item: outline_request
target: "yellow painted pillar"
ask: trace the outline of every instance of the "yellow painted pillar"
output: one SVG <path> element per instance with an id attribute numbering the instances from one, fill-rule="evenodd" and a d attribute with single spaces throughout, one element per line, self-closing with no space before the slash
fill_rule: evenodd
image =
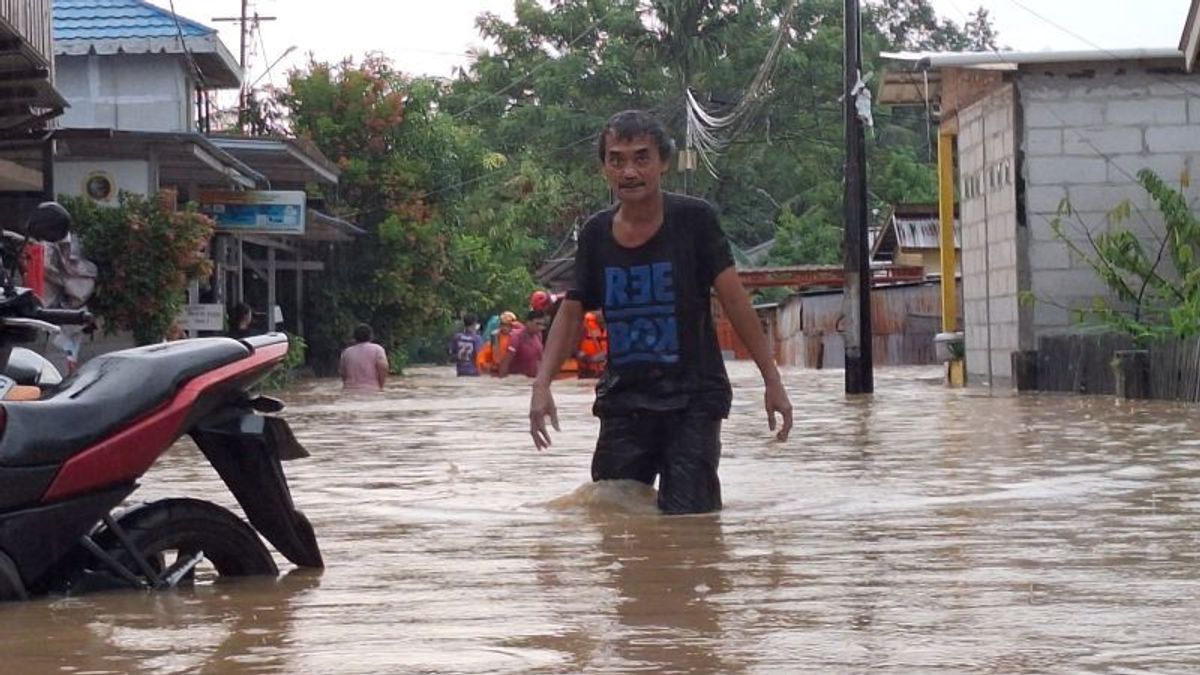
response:
<path id="1" fill-rule="evenodd" d="M 942 314 L 942 333 L 951 333 L 957 331 L 956 272 L 957 266 L 954 236 L 954 162 L 953 149 L 954 135 L 943 128 L 938 134 L 938 186 L 939 208 L 939 234 Z M 960 387 L 965 385 L 965 363 L 961 358 L 950 360 L 947 369 L 947 382 L 949 386 Z"/>

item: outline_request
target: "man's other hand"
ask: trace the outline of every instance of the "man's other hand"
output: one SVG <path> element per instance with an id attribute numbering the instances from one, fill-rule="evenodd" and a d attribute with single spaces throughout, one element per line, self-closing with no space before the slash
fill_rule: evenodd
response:
<path id="1" fill-rule="evenodd" d="M 549 385 L 543 386 L 535 384 L 532 390 L 530 408 L 530 432 L 537 449 L 542 450 L 550 447 L 551 441 L 546 424 L 546 418 L 549 417 L 551 424 L 556 432 L 560 430 L 555 403 Z"/>

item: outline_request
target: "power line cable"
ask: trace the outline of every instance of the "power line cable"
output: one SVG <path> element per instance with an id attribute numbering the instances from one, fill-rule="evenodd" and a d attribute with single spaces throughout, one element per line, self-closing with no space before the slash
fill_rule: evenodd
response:
<path id="1" fill-rule="evenodd" d="M 437 195 L 485 180 L 511 170 L 517 165 L 510 162 L 500 167 L 493 169 L 473 178 L 458 182 L 423 194 L 425 198 Z M 588 141 L 595 142 L 599 136 L 598 130 L 556 148 L 552 148 L 549 152 L 554 153 L 564 152 Z M 668 102 L 647 108 L 647 112 L 654 113 L 660 113 L 666 110 L 673 102 Z"/>
<path id="2" fill-rule="evenodd" d="M 513 88 L 544 68 L 560 60 L 547 55 L 547 59 L 529 70 L 526 74 L 514 80 L 510 84 L 478 101 L 465 109 L 453 115 L 453 119 L 458 119 L 486 104 L 492 100 L 506 93 Z M 607 17 L 607 13 L 599 17 L 567 44 L 567 48 L 573 47 L 581 40 L 596 29 L 603 20 Z"/>
<path id="3" fill-rule="evenodd" d="M 518 165 L 510 162 L 501 167 L 491 170 L 473 178 L 462 181 L 431 191 L 423 193 L 423 196 L 427 198 L 476 183 L 491 177 L 495 177 L 500 174 L 511 170 Z M 557 148 L 552 149 L 551 152 L 561 152 L 572 148 L 586 141 L 594 141 L 598 136 L 598 132 L 593 132 L 588 135 Z"/>
<path id="4" fill-rule="evenodd" d="M 1094 153 L 1116 168 L 1119 172 L 1130 180 L 1136 183 L 1138 179 L 1119 164 L 1115 162 L 1111 156 L 1101 151 L 1087 136 L 1082 133 L 1055 110 L 1054 105 L 1049 105 L 1044 108 L 1062 124 L 1064 132 L 1070 130 L 1085 145 L 1089 147 Z M 1003 53 L 993 48 L 985 52 L 996 59 L 998 63 L 1008 65 L 1011 59 L 1006 58 Z M 951 5 L 966 18 L 966 16 L 954 0 L 950 0 Z M 1014 2 L 1017 0 L 1009 0 Z"/>
<path id="5" fill-rule="evenodd" d="M 688 147 L 695 150 L 711 176 L 719 180 L 715 158 L 722 153 L 730 140 L 744 124 L 749 115 L 761 102 L 788 37 L 792 19 L 797 4 L 797 0 L 791 0 L 781 16 L 775 37 L 745 93 L 731 111 L 723 115 L 717 115 L 709 112 L 698 102 L 690 88 L 685 92 L 686 126 L 686 139 Z M 728 134 L 723 138 L 720 133 L 726 130 Z"/>
<path id="6" fill-rule="evenodd" d="M 1090 139 L 1058 113 L 1053 104 L 1045 106 L 1045 110 L 1061 124 L 1064 132 L 1070 131 L 1097 156 L 1105 160 L 1106 166 L 1112 166 L 1133 184 L 1140 184 L 1137 178 L 1109 155 L 1100 150 Z M 1142 208 L 1130 200 L 1126 200 L 1132 210 L 1146 227 L 1146 232 L 1158 239 L 1157 235 Z M 1010 60 L 997 50 L 993 48 L 989 52 L 996 57 L 998 63 L 1008 64 Z M 951 4 L 961 15 L 966 16 L 954 0 L 950 0 Z M 1085 236 L 1092 237 L 1086 226 L 1082 226 Z M 1042 215 L 1048 223 L 1050 219 Z"/>
<path id="7" fill-rule="evenodd" d="M 263 37 L 264 32 L 261 27 L 256 25 L 256 32 L 264 65 L 266 69 L 265 74 L 271 87 L 274 87 L 273 75 L 271 70 L 273 65 L 270 61 L 270 58 Z"/>
<path id="8" fill-rule="evenodd" d="M 189 48 L 184 37 L 180 20 L 178 15 L 175 10 L 174 0 L 170 0 L 169 5 L 170 12 L 177 31 L 177 38 L 184 53 L 187 61 L 191 69 L 196 75 L 203 88 L 207 83 L 203 73 L 197 65 Z"/>
<path id="9" fill-rule="evenodd" d="M 1048 25 L 1100 51 L 1113 60 L 1122 60 L 1120 56 L 1062 25 L 1037 12 L 1018 0 L 1008 0 L 1013 4 Z M 1176 81 L 1149 73 L 1152 77 L 1177 89 L 1190 96 L 1200 95 L 1196 91 L 1188 89 Z"/>

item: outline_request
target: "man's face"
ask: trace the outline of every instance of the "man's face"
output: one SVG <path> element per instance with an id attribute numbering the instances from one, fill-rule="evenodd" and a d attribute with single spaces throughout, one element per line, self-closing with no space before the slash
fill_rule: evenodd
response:
<path id="1" fill-rule="evenodd" d="M 614 131 L 609 130 L 605 145 L 605 157 L 603 170 L 610 187 L 621 202 L 636 202 L 657 196 L 661 188 L 662 175 L 667 171 L 669 163 L 660 156 L 657 145 L 649 135 L 638 136 L 631 139 L 618 138 Z"/>
<path id="2" fill-rule="evenodd" d="M 542 317 L 534 319 L 527 322 L 527 324 L 531 330 L 535 333 L 543 332 L 546 328 L 549 320 L 545 317 Z"/>

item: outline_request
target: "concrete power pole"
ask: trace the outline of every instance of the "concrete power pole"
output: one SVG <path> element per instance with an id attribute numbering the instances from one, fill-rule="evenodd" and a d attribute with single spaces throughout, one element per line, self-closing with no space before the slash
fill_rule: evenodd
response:
<path id="1" fill-rule="evenodd" d="M 865 96 L 869 106 L 869 92 L 865 91 L 862 79 L 861 21 L 859 0 L 845 0 L 844 32 L 845 36 L 844 74 L 845 130 L 844 243 L 845 268 L 844 301 L 845 390 L 847 394 L 873 393 L 873 362 L 870 291 L 871 287 L 871 273 L 869 260 L 866 191 L 865 122 L 858 106 L 861 97 Z"/>

